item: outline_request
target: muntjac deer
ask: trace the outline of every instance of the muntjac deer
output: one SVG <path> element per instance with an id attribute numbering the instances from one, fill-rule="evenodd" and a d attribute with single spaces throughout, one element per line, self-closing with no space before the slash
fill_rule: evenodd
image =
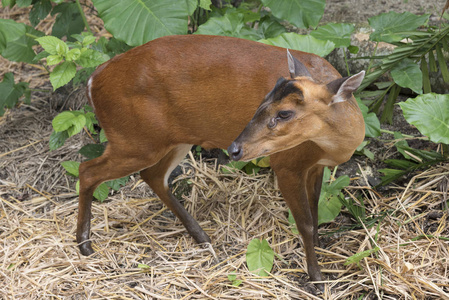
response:
<path id="1" fill-rule="evenodd" d="M 352 93 L 359 87 L 364 76 L 363 72 L 344 79 L 325 59 L 315 55 L 293 50 L 287 57 L 285 49 L 247 40 L 227 37 L 192 35 L 188 36 L 170 36 L 157 39 L 115 57 L 98 68 L 88 81 L 87 96 L 109 141 L 103 156 L 80 164 L 79 213 L 77 227 L 77 240 L 82 255 L 93 254 L 90 238 L 91 204 L 95 188 L 103 182 L 139 172 L 142 178 L 181 221 L 194 239 L 199 243 L 211 242 L 209 237 L 169 190 L 168 176 L 195 144 L 207 148 L 227 148 L 233 160 L 248 160 L 261 156 L 271 156 L 271 166 L 277 175 L 279 187 L 284 198 L 291 210 L 303 240 L 309 276 L 314 281 L 321 281 L 322 277 L 314 249 L 318 245 L 317 222 L 317 208 L 324 166 L 333 166 L 347 161 L 364 138 L 364 120 Z"/>

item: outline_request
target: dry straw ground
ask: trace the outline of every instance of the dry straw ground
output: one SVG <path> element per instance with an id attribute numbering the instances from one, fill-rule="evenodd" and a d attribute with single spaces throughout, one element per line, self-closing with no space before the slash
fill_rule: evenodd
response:
<path id="1" fill-rule="evenodd" d="M 81 92 L 52 94 L 35 91 L 31 105 L 22 105 L 0 118 L 0 299 L 379 299 L 449 299 L 449 256 L 447 196 L 449 165 L 439 165 L 421 173 L 416 173 L 405 186 L 392 185 L 381 194 L 365 184 L 363 168 L 344 192 L 346 197 L 361 197 L 367 206 L 367 215 L 386 216 L 374 226 L 331 233 L 353 222 L 346 212 L 334 222 L 319 229 L 321 234 L 332 233 L 322 238 L 324 248 L 316 249 L 327 284 L 325 294 L 317 294 L 304 272 L 305 259 L 300 238 L 291 232 L 287 219 L 287 207 L 277 189 L 275 178 L 271 172 L 252 177 L 241 173 L 224 174 L 218 171 L 215 161 L 187 157 L 183 163 L 183 173 L 174 180 L 174 187 L 188 186 L 190 190 L 183 196 L 184 204 L 212 238 L 212 246 L 217 256 L 217 261 L 208 247 L 197 245 L 180 224 L 138 177 L 132 177 L 130 183 L 105 201 L 93 205 L 92 237 L 97 253 L 89 258 L 80 256 L 74 237 L 77 211 L 77 196 L 74 191 L 74 179 L 66 175 L 59 162 L 66 160 L 82 160 L 76 151 L 90 140 L 86 134 L 72 138 L 60 150 L 49 152 L 48 141 L 51 131 L 51 120 L 58 112 L 54 107 L 68 102 L 72 108 L 81 106 L 84 100 Z M 257 278 L 248 271 L 245 262 L 245 249 L 252 238 L 266 238 L 277 254 L 271 275 L 267 278 Z M 1 60 L 1 74 L 12 70 L 16 77 L 29 82 L 34 87 L 51 90 L 42 68 Z M 376 246 L 380 248 L 378 253 L 362 260 L 360 266 L 343 264 L 347 257 Z M 2 9 L 3 18 L 20 18 L 24 11 L 10 11 Z M 238 287 L 233 287 L 227 277 L 232 271 L 243 283 Z M 138 264 L 146 264 L 149 268 L 141 268 Z M 44 21 L 41 28 L 50 28 Z M 101 26 L 97 26 L 97 32 L 102 32 Z"/>

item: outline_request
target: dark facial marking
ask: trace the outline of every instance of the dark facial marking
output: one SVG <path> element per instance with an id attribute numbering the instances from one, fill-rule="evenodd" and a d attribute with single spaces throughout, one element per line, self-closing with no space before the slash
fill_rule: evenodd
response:
<path id="1" fill-rule="evenodd" d="M 267 95 L 266 100 L 272 102 L 277 102 L 286 97 L 290 94 L 295 93 L 301 96 L 303 95 L 302 90 L 299 88 L 294 84 L 295 80 L 288 80 L 284 78 L 280 78 L 271 92 Z"/>

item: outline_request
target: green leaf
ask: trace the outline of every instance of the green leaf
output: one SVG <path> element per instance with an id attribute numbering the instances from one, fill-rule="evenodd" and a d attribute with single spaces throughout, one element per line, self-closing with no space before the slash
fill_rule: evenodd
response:
<path id="1" fill-rule="evenodd" d="M 156 1 L 152 0 L 130 0 L 126 1 L 118 0 L 93 0 L 94 4 L 105 24 L 106 29 L 114 35 L 118 39 L 125 41 L 128 45 L 135 46 L 139 45 L 162 36 L 180 34 L 186 34 L 188 29 L 188 17 L 194 11 L 197 6 L 197 0 L 189 0 L 185 1 L 173 0 Z"/>
<path id="2" fill-rule="evenodd" d="M 94 197 L 101 202 L 102 202 L 107 198 L 109 194 L 109 190 L 108 186 L 104 183 L 102 183 L 96 188 L 93 194 Z"/>
<path id="3" fill-rule="evenodd" d="M 410 35 L 405 34 L 401 32 L 412 31 L 421 26 L 427 23 L 428 19 L 430 15 L 426 14 L 419 16 L 413 14 L 408 12 L 400 13 L 392 12 L 387 13 L 383 13 L 379 15 L 372 17 L 368 19 L 370 26 L 375 30 L 370 36 L 370 40 L 378 42 L 385 42 L 392 43 L 397 42 Z"/>
<path id="4" fill-rule="evenodd" d="M 413 61 L 409 59 L 403 59 L 391 69 L 391 73 L 392 77 L 396 84 L 404 88 L 409 88 L 413 91 L 418 94 L 422 94 L 422 85 L 423 79 L 421 70 L 419 66 Z"/>
<path id="5" fill-rule="evenodd" d="M 29 18 L 30 22 L 33 27 L 36 27 L 41 20 L 45 19 L 50 12 L 52 8 L 52 5 L 50 0 L 40 0 L 35 3 L 31 9 L 29 14 Z"/>
<path id="6" fill-rule="evenodd" d="M 404 138 L 402 134 L 399 132 L 394 132 L 394 137 L 397 141 L 398 140 L 395 144 L 396 149 L 407 159 L 411 159 L 411 157 L 404 151 L 404 147 L 409 147 L 408 143 L 407 142 Z"/>
<path id="7" fill-rule="evenodd" d="M 243 281 L 241 280 L 235 280 L 232 282 L 232 286 L 238 287 L 239 286 L 240 286 Z"/>
<path id="8" fill-rule="evenodd" d="M 336 216 L 340 213 L 341 209 L 341 203 L 339 197 L 343 188 L 349 185 L 351 179 L 346 175 L 338 177 L 335 181 L 328 183 L 330 180 L 330 170 L 327 168 L 324 169 L 323 182 L 320 197 L 318 204 L 318 225 L 334 220 Z"/>
<path id="9" fill-rule="evenodd" d="M 449 73 L 447 65 L 447 61 L 444 56 L 441 47 L 437 43 L 436 48 L 437 58 L 440 68 L 441 74 L 443 78 L 443 80 L 447 83 L 449 83 Z"/>
<path id="10" fill-rule="evenodd" d="M 86 120 L 84 114 L 78 112 L 72 111 L 64 111 L 55 117 L 52 122 L 53 129 L 57 132 L 68 131 L 69 137 L 81 131 L 81 129 L 85 126 Z"/>
<path id="11" fill-rule="evenodd" d="M 32 0 L 16 0 L 17 5 L 20 7 L 26 7 L 31 5 L 32 4 Z"/>
<path id="12" fill-rule="evenodd" d="M 26 31 L 26 26 L 22 23 L 18 23 L 12 20 L 8 19 L 0 19 L 0 54 L 1 52 L 4 57 L 3 53 L 2 53 L 7 46 L 8 42 L 16 40 L 25 35 Z"/>
<path id="13" fill-rule="evenodd" d="M 384 174 L 384 176 L 380 179 L 382 180 L 382 184 L 385 184 L 393 181 L 405 174 L 404 171 L 395 169 L 379 169 L 378 171 Z"/>
<path id="14" fill-rule="evenodd" d="M 55 65 L 60 63 L 63 59 L 64 58 L 59 55 L 49 55 L 47 58 L 47 65 Z"/>
<path id="15" fill-rule="evenodd" d="M 274 252 L 271 248 L 266 240 L 264 238 L 261 242 L 259 239 L 253 239 L 249 244 L 247 249 L 246 258 L 247 263 L 249 271 L 250 271 L 259 276 L 268 276 L 267 271 L 270 272 L 272 268 L 274 259 Z"/>
<path id="16" fill-rule="evenodd" d="M 105 182 L 106 185 L 116 191 L 117 191 L 123 186 L 125 186 L 129 179 L 129 176 L 128 176 L 121 178 Z"/>
<path id="17" fill-rule="evenodd" d="M 79 169 L 80 163 L 75 161 L 63 161 L 65 162 L 61 162 L 61 164 L 68 173 L 73 176 L 78 177 L 79 177 Z"/>
<path id="18" fill-rule="evenodd" d="M 399 169 L 406 170 L 410 168 L 414 167 L 418 164 L 416 163 L 411 161 L 399 159 L 388 159 L 383 162 L 385 163 L 390 167 L 391 167 Z"/>
<path id="19" fill-rule="evenodd" d="M 3 7 L 7 7 L 12 8 L 15 4 L 16 1 L 14 0 L 2 0 L 2 3 Z"/>
<path id="20" fill-rule="evenodd" d="M 349 48 L 348 49 L 351 54 L 357 54 L 359 51 L 360 50 L 358 46 L 355 46 L 351 45 L 347 47 Z"/>
<path id="21" fill-rule="evenodd" d="M 138 268 L 143 269 L 150 269 L 151 267 L 145 264 L 138 264 Z"/>
<path id="22" fill-rule="evenodd" d="M 81 50 L 77 48 L 76 48 L 69 50 L 66 56 L 66 60 L 69 61 L 74 61 L 80 58 L 81 54 Z"/>
<path id="23" fill-rule="evenodd" d="M 284 33 L 277 37 L 268 39 L 260 40 L 259 42 L 280 47 L 296 50 L 305 51 L 303 52 L 313 53 L 322 57 L 327 55 L 335 48 L 335 44 L 330 41 L 325 41 L 319 40 L 309 35 L 301 35 L 294 33 Z"/>
<path id="24" fill-rule="evenodd" d="M 363 141 L 357 148 L 354 154 L 363 155 L 369 158 L 369 159 L 374 160 L 374 153 L 367 149 L 366 146 L 369 142 L 370 141 Z M 341 197 L 340 200 L 341 202 Z"/>
<path id="25" fill-rule="evenodd" d="M 429 72 L 427 65 L 427 63 L 425 58 L 424 56 L 421 60 L 420 66 L 421 68 L 423 80 L 422 83 L 424 93 L 430 93 L 431 91 L 431 86 Z M 429 59 L 430 61 L 430 57 L 433 57 L 433 55 L 430 55 L 431 52 L 429 52 Z"/>
<path id="26" fill-rule="evenodd" d="M 98 157 L 102 155 L 105 149 L 105 148 L 103 145 L 99 144 L 88 144 L 84 146 L 77 152 L 89 159 L 92 159 Z"/>
<path id="27" fill-rule="evenodd" d="M 198 7 L 199 7 L 205 10 L 210 11 L 211 11 L 211 8 L 210 7 L 212 4 L 211 0 L 200 0 L 199 3 Z"/>
<path id="28" fill-rule="evenodd" d="M 50 136 L 49 143 L 49 147 L 51 151 L 59 148 L 64 145 L 65 141 L 69 138 L 68 132 L 67 131 L 63 131 L 59 132 L 53 131 L 51 135 Z"/>
<path id="29" fill-rule="evenodd" d="M 216 17 L 212 17 L 205 23 L 199 26 L 195 34 L 210 35 L 230 36 L 255 40 L 259 38 L 259 36 L 256 31 L 252 30 L 245 26 L 244 20 L 245 16 L 239 13 L 234 13 L 232 14 L 225 14 L 224 16 Z"/>
<path id="30" fill-rule="evenodd" d="M 267 15 L 261 19 L 258 25 L 257 31 L 259 36 L 260 36 L 259 39 L 264 39 L 273 38 L 278 36 L 286 32 L 286 30 L 284 26 L 280 24 L 277 20 Z"/>
<path id="31" fill-rule="evenodd" d="M 347 258 L 345 263 L 344 264 L 344 265 L 357 264 L 358 267 L 361 268 L 360 261 L 364 258 L 369 256 L 374 253 L 376 253 L 379 251 L 379 247 L 376 246 L 375 248 L 357 253 Z"/>
<path id="32" fill-rule="evenodd" d="M 380 122 L 376 114 L 372 112 L 364 116 L 365 120 L 365 135 L 368 137 L 377 137 L 381 135 L 380 126 Z"/>
<path id="33" fill-rule="evenodd" d="M 95 42 L 96 38 L 95 36 L 91 35 L 86 35 L 82 41 L 82 46 L 85 47 L 86 47 L 91 44 Z"/>
<path id="34" fill-rule="evenodd" d="M 3 80 L 0 84 L 0 117 L 4 114 L 5 107 L 10 108 L 14 107 L 21 97 L 29 91 L 28 84 L 23 82 L 16 84 L 14 82 L 14 77 L 13 73 L 5 73 Z"/>
<path id="35" fill-rule="evenodd" d="M 76 72 L 76 66 L 74 62 L 68 62 L 66 61 L 59 65 L 54 68 L 50 75 L 50 81 L 52 85 L 54 90 L 68 83 L 75 76 Z"/>
<path id="36" fill-rule="evenodd" d="M 290 209 L 288 209 L 288 219 L 290 226 L 290 228 L 293 234 L 299 234 L 299 232 L 296 225 L 296 222 Z"/>
<path id="37" fill-rule="evenodd" d="M 57 15 L 56 18 L 55 23 L 52 28 L 52 35 L 61 38 L 67 35 L 68 40 L 72 40 L 71 35 L 81 33 L 84 29 L 84 23 L 81 16 L 80 12 L 76 3 L 62 3 L 54 7 L 51 13 L 52 16 Z"/>
<path id="38" fill-rule="evenodd" d="M 340 23 L 329 23 L 315 30 L 310 33 L 313 37 L 324 41 L 328 40 L 333 42 L 337 48 L 345 47 L 349 47 L 351 42 L 351 35 L 355 29 L 354 25 L 350 24 Z"/>
<path id="39" fill-rule="evenodd" d="M 34 39 L 26 35 L 27 34 L 35 36 L 40 36 L 44 34 L 36 30 L 29 26 L 19 23 L 17 23 L 11 20 L 0 19 L 0 54 L 5 58 L 12 61 L 23 62 L 31 63 L 36 54 L 32 48 L 32 47 L 38 43 Z"/>
<path id="40" fill-rule="evenodd" d="M 364 116 L 365 126 L 365 136 L 370 137 L 376 137 L 381 135 L 380 128 L 380 122 L 375 113 L 371 112 L 372 113 L 369 113 L 369 109 L 367 106 L 362 103 L 361 99 L 357 97 L 356 99 L 359 106 L 362 112 L 363 118 Z"/>
<path id="41" fill-rule="evenodd" d="M 91 49 L 83 49 L 80 56 L 78 61 L 77 61 L 83 68 L 95 67 L 105 62 L 111 58 L 107 55 L 101 52 Z"/>
<path id="42" fill-rule="evenodd" d="M 45 51 L 52 55 L 57 55 L 59 54 L 57 49 L 61 49 L 59 51 L 63 51 L 64 54 L 68 52 L 68 47 L 63 41 L 56 37 L 52 36 L 45 36 L 43 37 L 37 38 L 36 41 L 43 47 Z"/>
<path id="43" fill-rule="evenodd" d="M 249 162 L 241 161 L 231 161 L 224 167 L 222 167 L 222 172 L 226 174 L 233 172 L 230 170 L 235 169 L 242 170 L 248 163 Z"/>
<path id="44" fill-rule="evenodd" d="M 100 142 L 103 143 L 108 141 L 103 128 L 100 130 Z"/>
<path id="45" fill-rule="evenodd" d="M 324 12 L 325 4 L 325 0 L 262 0 L 262 4 L 270 8 L 274 16 L 280 19 L 286 20 L 292 24 L 300 28 L 307 28 L 311 27 L 315 28 L 318 24 Z"/>
<path id="46" fill-rule="evenodd" d="M 449 94 L 442 95 L 433 93 L 421 95 L 413 99 L 409 99 L 406 101 L 399 104 L 404 114 L 405 119 L 411 124 L 417 127 L 418 130 L 424 135 L 429 137 L 432 142 L 439 143 L 449 144 Z"/>

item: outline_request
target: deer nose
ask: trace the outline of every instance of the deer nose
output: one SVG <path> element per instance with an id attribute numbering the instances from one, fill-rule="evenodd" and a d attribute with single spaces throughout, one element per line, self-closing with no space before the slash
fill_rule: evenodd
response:
<path id="1" fill-rule="evenodd" d="M 233 142 L 228 148 L 228 153 L 231 159 L 232 160 L 237 161 L 241 159 L 243 155 L 243 151 L 242 147 L 235 142 Z"/>

